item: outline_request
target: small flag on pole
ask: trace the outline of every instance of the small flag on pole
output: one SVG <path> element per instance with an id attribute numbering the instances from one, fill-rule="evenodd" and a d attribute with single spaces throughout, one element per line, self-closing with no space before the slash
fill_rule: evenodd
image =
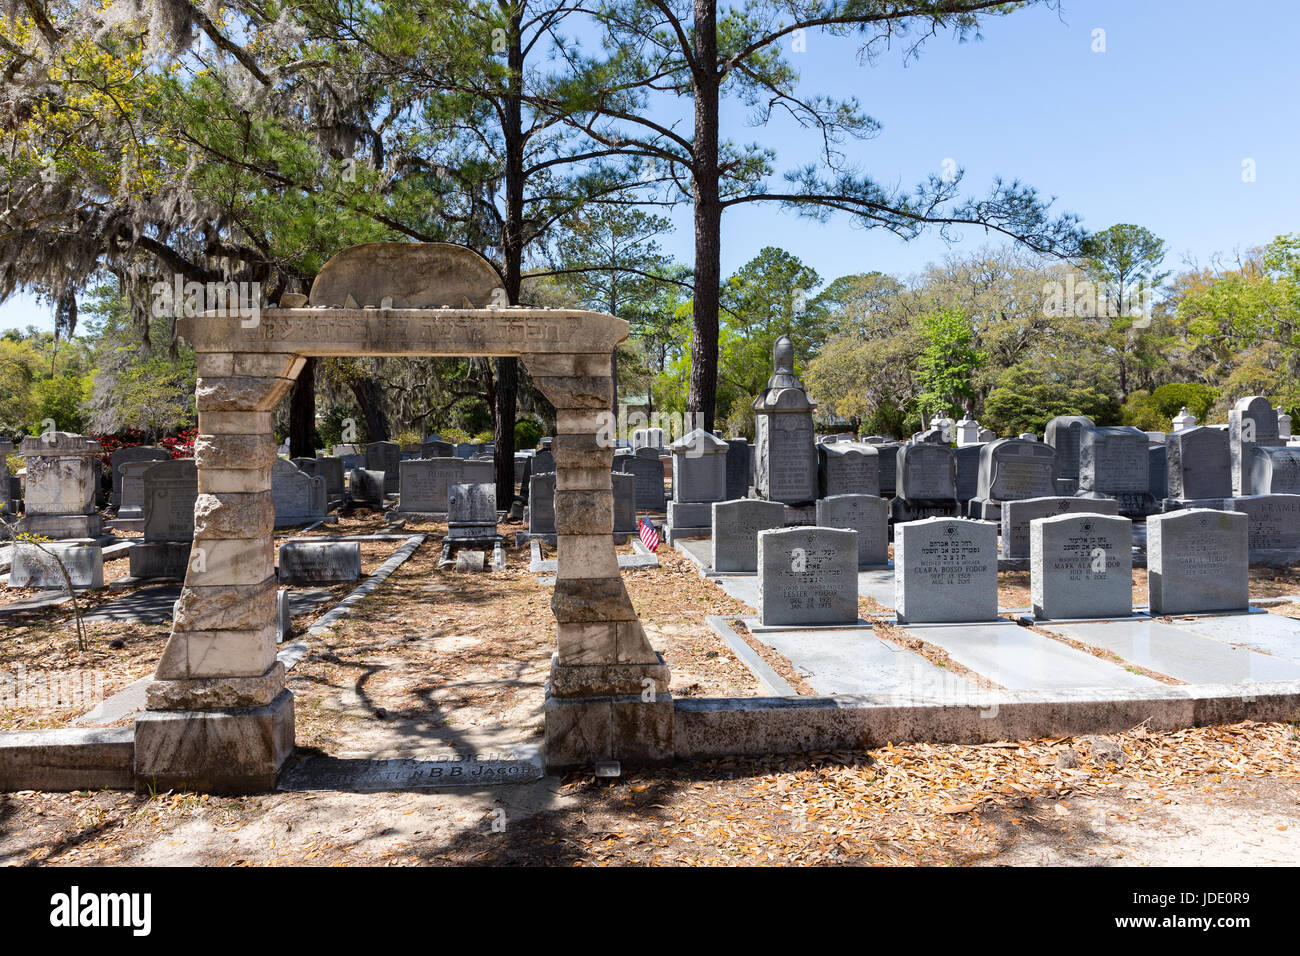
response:
<path id="1" fill-rule="evenodd" d="M 645 515 L 641 519 L 639 527 L 639 536 L 642 542 L 650 551 L 654 552 L 658 549 L 660 542 L 660 538 L 656 528 L 650 520 Z"/>

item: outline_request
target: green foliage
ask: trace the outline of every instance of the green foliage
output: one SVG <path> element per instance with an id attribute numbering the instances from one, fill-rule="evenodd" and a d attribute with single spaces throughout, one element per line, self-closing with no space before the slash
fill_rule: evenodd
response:
<path id="1" fill-rule="evenodd" d="M 1102 359 L 1085 355 L 1043 355 L 1021 363 L 1003 372 L 985 400 L 981 423 L 1003 435 L 1012 435 L 1024 432 L 1042 433 L 1051 418 L 1060 415 L 1087 415 L 1100 425 L 1116 423 L 1120 414 L 1116 392 L 1115 370 Z"/>
<path id="2" fill-rule="evenodd" d="M 469 433 L 458 427 L 443 428 L 439 432 L 445 441 L 452 443 L 466 443 L 474 440 Z"/>
<path id="3" fill-rule="evenodd" d="M 516 422 L 514 432 L 516 450 L 526 450 L 535 448 L 540 440 L 545 434 L 544 426 L 536 418 L 521 418 Z"/>
<path id="4" fill-rule="evenodd" d="M 86 418 L 82 411 L 82 404 L 89 395 L 89 380 L 85 378 L 65 376 L 47 378 L 35 383 L 33 390 L 34 412 L 36 419 L 29 428 L 29 434 L 38 435 L 43 429 L 43 423 L 53 421 L 56 430 L 79 433 L 83 430 Z"/>
<path id="5" fill-rule="evenodd" d="M 1219 399 L 1219 390 L 1211 386 L 1198 383 L 1169 383 L 1157 387 L 1152 393 L 1141 390 L 1129 394 L 1122 411 L 1122 423 L 1150 431 L 1168 431 L 1173 428 L 1172 419 L 1185 407 L 1201 424 L 1207 421 L 1210 410 Z"/>
<path id="6" fill-rule="evenodd" d="M 973 378 L 986 361 L 986 354 L 974 344 L 974 332 L 962 309 L 940 309 L 922 316 L 920 322 L 923 345 L 919 357 L 918 380 L 921 390 L 917 400 L 920 410 L 930 416 L 955 412 L 975 396 Z"/>

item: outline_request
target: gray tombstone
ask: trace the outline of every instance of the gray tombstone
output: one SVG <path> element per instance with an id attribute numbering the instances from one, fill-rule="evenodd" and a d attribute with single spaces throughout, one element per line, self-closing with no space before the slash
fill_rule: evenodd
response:
<path id="1" fill-rule="evenodd" d="M 322 520 L 327 513 L 327 496 L 324 478 L 307 474 L 287 459 L 277 457 L 272 467 L 272 496 L 275 513 L 274 523 L 276 527 L 310 523 Z"/>
<path id="2" fill-rule="evenodd" d="M 454 540 L 484 540 L 497 538 L 497 516 L 495 484 L 490 482 L 457 482 L 448 487 L 448 538 Z"/>
<path id="3" fill-rule="evenodd" d="M 666 509 L 665 479 L 663 463 L 654 448 L 642 447 L 631 455 L 616 456 L 615 462 L 617 469 L 623 473 L 632 475 L 634 479 L 634 506 L 636 510 L 660 512 Z"/>
<path id="4" fill-rule="evenodd" d="M 350 484 L 350 494 L 353 504 L 378 509 L 382 508 L 385 494 L 385 477 L 384 472 L 376 470 L 363 468 L 355 468 L 351 471 Z"/>
<path id="5" fill-rule="evenodd" d="M 476 454 L 478 446 L 473 443 L 462 442 L 455 445 L 454 450 L 454 456 L 458 458 L 465 459 L 471 458 Z"/>
<path id="6" fill-rule="evenodd" d="M 875 446 L 851 441 L 837 441 L 817 445 L 819 498 L 841 495 L 863 495 L 880 496 L 879 453 Z"/>
<path id="7" fill-rule="evenodd" d="M 956 461 L 954 449 L 947 444 L 926 442 L 901 445 L 897 451 L 895 498 L 891 503 L 891 518 L 896 523 L 940 516 L 957 516 L 958 507 L 956 496 Z"/>
<path id="8" fill-rule="evenodd" d="M 448 512 L 448 491 L 451 484 L 470 479 L 465 476 L 464 462 L 460 459 L 442 457 L 405 461 L 400 463 L 398 512 L 414 514 L 429 513 L 439 514 Z"/>
<path id="9" fill-rule="evenodd" d="M 81 435 L 58 432 L 23 439 L 17 452 L 25 460 L 27 473 L 24 492 L 24 513 L 18 524 L 18 531 L 56 539 L 100 537 L 103 524 L 97 510 L 100 464 L 97 456 L 102 450 L 99 442 Z"/>
<path id="10" fill-rule="evenodd" d="M 461 480 L 465 482 L 486 482 L 495 484 L 496 478 L 494 460 L 490 457 L 483 457 L 461 462 L 460 467 Z"/>
<path id="11" fill-rule="evenodd" d="M 1256 494 L 1300 494 L 1300 447 L 1288 446 L 1269 447 L 1256 445 L 1252 450 L 1250 484 Z"/>
<path id="12" fill-rule="evenodd" d="M 385 475 L 385 494 L 394 494 L 399 492 L 399 464 L 402 459 L 400 447 L 397 443 L 389 441 L 371 442 L 365 446 L 366 467 L 371 470 L 383 471 Z"/>
<path id="13" fill-rule="evenodd" d="M 819 527 L 840 528 L 857 532 L 858 568 L 884 567 L 888 565 L 889 503 L 883 498 L 871 495 L 845 494 L 820 499 L 816 504 L 816 522 Z"/>
<path id="14" fill-rule="evenodd" d="M 1223 510 L 1244 513 L 1248 519 L 1249 563 L 1254 564 L 1288 564 L 1300 559 L 1300 495 L 1285 495 L 1262 495 L 1226 498 L 1223 502 Z"/>
<path id="15" fill-rule="evenodd" d="M 1054 489 L 1054 475 L 1057 467 L 1055 448 L 1040 442 L 1008 438 L 981 445 L 977 492 L 976 498 L 999 501 L 1021 500 L 1052 495 Z"/>
<path id="16" fill-rule="evenodd" d="M 956 497 L 959 503 L 963 505 L 976 497 L 978 490 L 980 463 L 980 455 L 985 443 L 971 443 L 958 446 L 955 451 L 956 485 Z"/>
<path id="17" fill-rule="evenodd" d="M 333 456 L 321 456 L 315 459 L 316 469 L 315 474 L 324 479 L 325 483 L 327 499 L 331 501 L 339 501 L 344 497 L 345 488 L 343 462 L 340 458 Z"/>
<path id="18" fill-rule="evenodd" d="M 187 572 L 195 527 L 194 514 L 198 493 L 198 475 L 195 459 L 180 459 L 151 464 L 144 474 L 143 541 L 134 545 L 128 553 L 131 577 L 144 579 L 184 580 Z"/>
<path id="19" fill-rule="evenodd" d="M 876 443 L 878 454 L 879 479 L 881 496 L 894 496 L 897 492 L 897 472 L 898 450 L 903 447 L 903 443 L 887 441 Z"/>
<path id="20" fill-rule="evenodd" d="M 726 492 L 728 500 L 733 500 L 748 497 L 753 463 L 753 447 L 743 438 L 726 440 L 728 447 L 726 455 Z"/>
<path id="21" fill-rule="evenodd" d="M 726 461 L 727 444 L 706 431 L 697 429 L 672 444 L 673 496 L 667 508 L 667 528 L 670 543 L 677 538 L 689 536 L 704 537 L 711 532 L 711 503 L 726 499 Z"/>
<path id="22" fill-rule="evenodd" d="M 1169 434 L 1166 441 L 1167 497 L 1180 502 L 1197 502 L 1228 497 L 1232 495 L 1232 476 L 1228 433 L 1222 429 L 1207 427 L 1189 427 Z"/>
<path id="23" fill-rule="evenodd" d="M 114 526 L 118 528 L 126 527 L 135 530 L 142 530 L 142 526 L 134 524 L 126 525 L 125 522 L 143 522 L 145 500 L 144 474 L 162 459 L 145 459 L 123 462 L 114 466 L 114 472 L 119 481 L 118 500 L 118 521 Z"/>
<path id="24" fill-rule="evenodd" d="M 755 491 L 760 498 L 796 505 L 811 503 L 817 498 L 817 464 L 812 416 L 816 408 L 793 372 L 793 347 L 789 337 L 782 335 L 775 343 L 773 353 L 775 370 L 762 394 L 754 400 L 755 426 Z"/>
<path id="25" fill-rule="evenodd" d="M 1034 616 L 1040 619 L 1067 619 L 1124 617 L 1132 615 L 1132 520 L 1123 517 L 1092 514 L 1063 514 L 1031 520 L 1030 526 L 1031 554 L 1030 560 L 1031 596 Z"/>
<path id="26" fill-rule="evenodd" d="M 278 578 L 281 583 L 308 585 L 324 585 L 354 581 L 360 577 L 361 571 L 360 542 L 316 541 L 299 539 L 285 542 L 280 546 L 278 560 Z"/>
<path id="27" fill-rule="evenodd" d="M 1249 607 L 1249 518 L 1242 513 L 1193 508 L 1149 518 L 1147 522 L 1147 557 L 1150 610 L 1153 615 L 1171 615 L 1226 611 L 1246 611 Z"/>
<path id="28" fill-rule="evenodd" d="M 421 447 L 421 457 L 426 458 L 441 458 L 454 457 L 455 446 L 451 443 L 440 439 L 429 439 L 424 442 Z"/>
<path id="29" fill-rule="evenodd" d="M 1030 522 L 1036 519 L 1069 514 L 1096 514 L 1114 516 L 1118 514 L 1118 503 L 1115 499 L 1102 498 L 1090 499 L 1071 496 L 1047 496 L 1038 498 L 1004 502 L 1001 511 L 1001 539 L 999 557 L 1006 560 L 1028 560 L 1030 556 Z"/>
<path id="30" fill-rule="evenodd" d="M 931 443 L 901 445 L 897 452 L 896 493 L 899 497 L 919 501 L 956 499 L 955 455 L 951 448 Z"/>
<path id="31" fill-rule="evenodd" d="M 992 523 L 965 519 L 936 517 L 896 525 L 894 529 L 895 545 L 895 604 L 898 623 L 903 624 L 966 622 L 987 622 L 997 620 L 997 530 Z"/>
<path id="32" fill-rule="evenodd" d="M 758 568 L 758 532 L 783 527 L 785 507 L 782 503 L 763 501 L 756 498 L 712 503 L 712 569 L 716 572 L 756 572 Z"/>
<path id="33" fill-rule="evenodd" d="M 763 626 L 818 626 L 854 624 L 858 621 L 857 555 L 856 532 L 818 527 L 761 530 L 758 534 L 759 618 Z"/>
<path id="34" fill-rule="evenodd" d="M 1058 416 L 1051 419 L 1046 426 L 1044 441 L 1056 450 L 1057 478 L 1075 479 L 1079 477 L 1080 452 L 1083 428 L 1095 427 L 1095 422 L 1087 416 Z"/>
<path id="35" fill-rule="evenodd" d="M 533 471 L 533 455 L 526 455 L 518 478 L 519 492 L 518 492 L 521 503 L 526 504 L 529 498 L 529 486 Z"/>
<path id="36" fill-rule="evenodd" d="M 194 534 L 194 511 L 198 493 L 198 474 L 195 459 L 179 459 L 152 464 L 143 476 L 145 501 L 144 512 L 144 538 L 146 542 L 191 542 Z"/>
<path id="37" fill-rule="evenodd" d="M 1151 494 L 1147 435 L 1136 428 L 1125 426 L 1083 428 L 1080 450 L 1079 495 L 1083 497 L 1113 497 L 1119 502 L 1119 515 L 1132 518 L 1142 518 L 1156 511 L 1154 498 Z"/>
<path id="38" fill-rule="evenodd" d="M 554 473 L 556 469 L 553 453 L 549 449 L 549 445 L 540 450 L 533 456 L 532 467 L 532 474 Z"/>
<path id="39" fill-rule="evenodd" d="M 49 542 L 40 547 L 33 543 L 22 541 L 13 546 L 8 584 L 9 588 L 27 588 L 47 590 L 65 590 L 69 582 L 73 589 L 100 588 L 104 586 L 102 549 L 99 545 L 76 542 Z"/>
<path id="40" fill-rule="evenodd" d="M 627 534 L 637 534 L 636 511 L 636 479 L 634 475 L 615 471 L 611 476 L 611 491 L 613 499 L 614 519 L 613 533 L 621 542 Z"/>
<path id="41" fill-rule="evenodd" d="M 1154 499 L 1159 502 L 1168 497 L 1168 448 L 1165 443 L 1149 445 L 1148 450 L 1149 476 L 1149 490 Z"/>
<path id="42" fill-rule="evenodd" d="M 529 501 L 529 537 L 536 537 L 554 545 L 556 540 L 556 529 L 554 500 L 556 477 L 555 472 L 533 473 L 530 480 Z"/>
<path id="43" fill-rule="evenodd" d="M 1286 440 L 1279 437 L 1276 413 L 1267 399 L 1260 395 L 1240 399 L 1229 412 L 1229 444 L 1234 496 L 1241 497 L 1254 495 L 1262 493 L 1251 484 L 1252 449 L 1256 447 L 1274 447 L 1286 445 Z"/>
<path id="44" fill-rule="evenodd" d="M 154 462 L 170 460 L 172 455 L 165 449 L 155 446 L 134 446 L 118 448 L 111 453 L 112 490 L 110 502 L 110 507 L 117 512 L 119 517 L 126 518 L 139 517 L 139 512 L 125 515 L 121 514 L 122 485 L 122 466 L 131 462 Z"/>

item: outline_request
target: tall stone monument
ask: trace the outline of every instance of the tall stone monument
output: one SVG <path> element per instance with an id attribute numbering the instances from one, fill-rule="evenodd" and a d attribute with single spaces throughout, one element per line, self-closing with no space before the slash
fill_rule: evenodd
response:
<path id="1" fill-rule="evenodd" d="M 817 499 L 817 462 L 812 415 L 816 405 L 810 401 L 803 386 L 793 371 L 794 355 L 792 341 L 783 334 L 773 347 L 774 372 L 763 393 L 753 403 L 756 433 L 755 452 L 755 490 L 758 497 L 791 505 L 805 505 Z"/>

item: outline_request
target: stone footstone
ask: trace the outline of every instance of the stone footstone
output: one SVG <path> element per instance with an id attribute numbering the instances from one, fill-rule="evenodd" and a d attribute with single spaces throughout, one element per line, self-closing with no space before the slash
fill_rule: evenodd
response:
<path id="1" fill-rule="evenodd" d="M 360 542 L 346 542 L 290 540 L 280 546 L 278 576 L 280 583 L 318 585 L 357 581 L 361 575 Z"/>
<path id="2" fill-rule="evenodd" d="M 13 552 L 8 587 L 13 588 L 63 589 L 67 586 L 59 566 L 60 561 L 74 589 L 99 588 L 104 586 L 102 549 L 95 544 L 68 542 L 52 542 L 39 547 L 32 543 L 18 542 Z"/>

